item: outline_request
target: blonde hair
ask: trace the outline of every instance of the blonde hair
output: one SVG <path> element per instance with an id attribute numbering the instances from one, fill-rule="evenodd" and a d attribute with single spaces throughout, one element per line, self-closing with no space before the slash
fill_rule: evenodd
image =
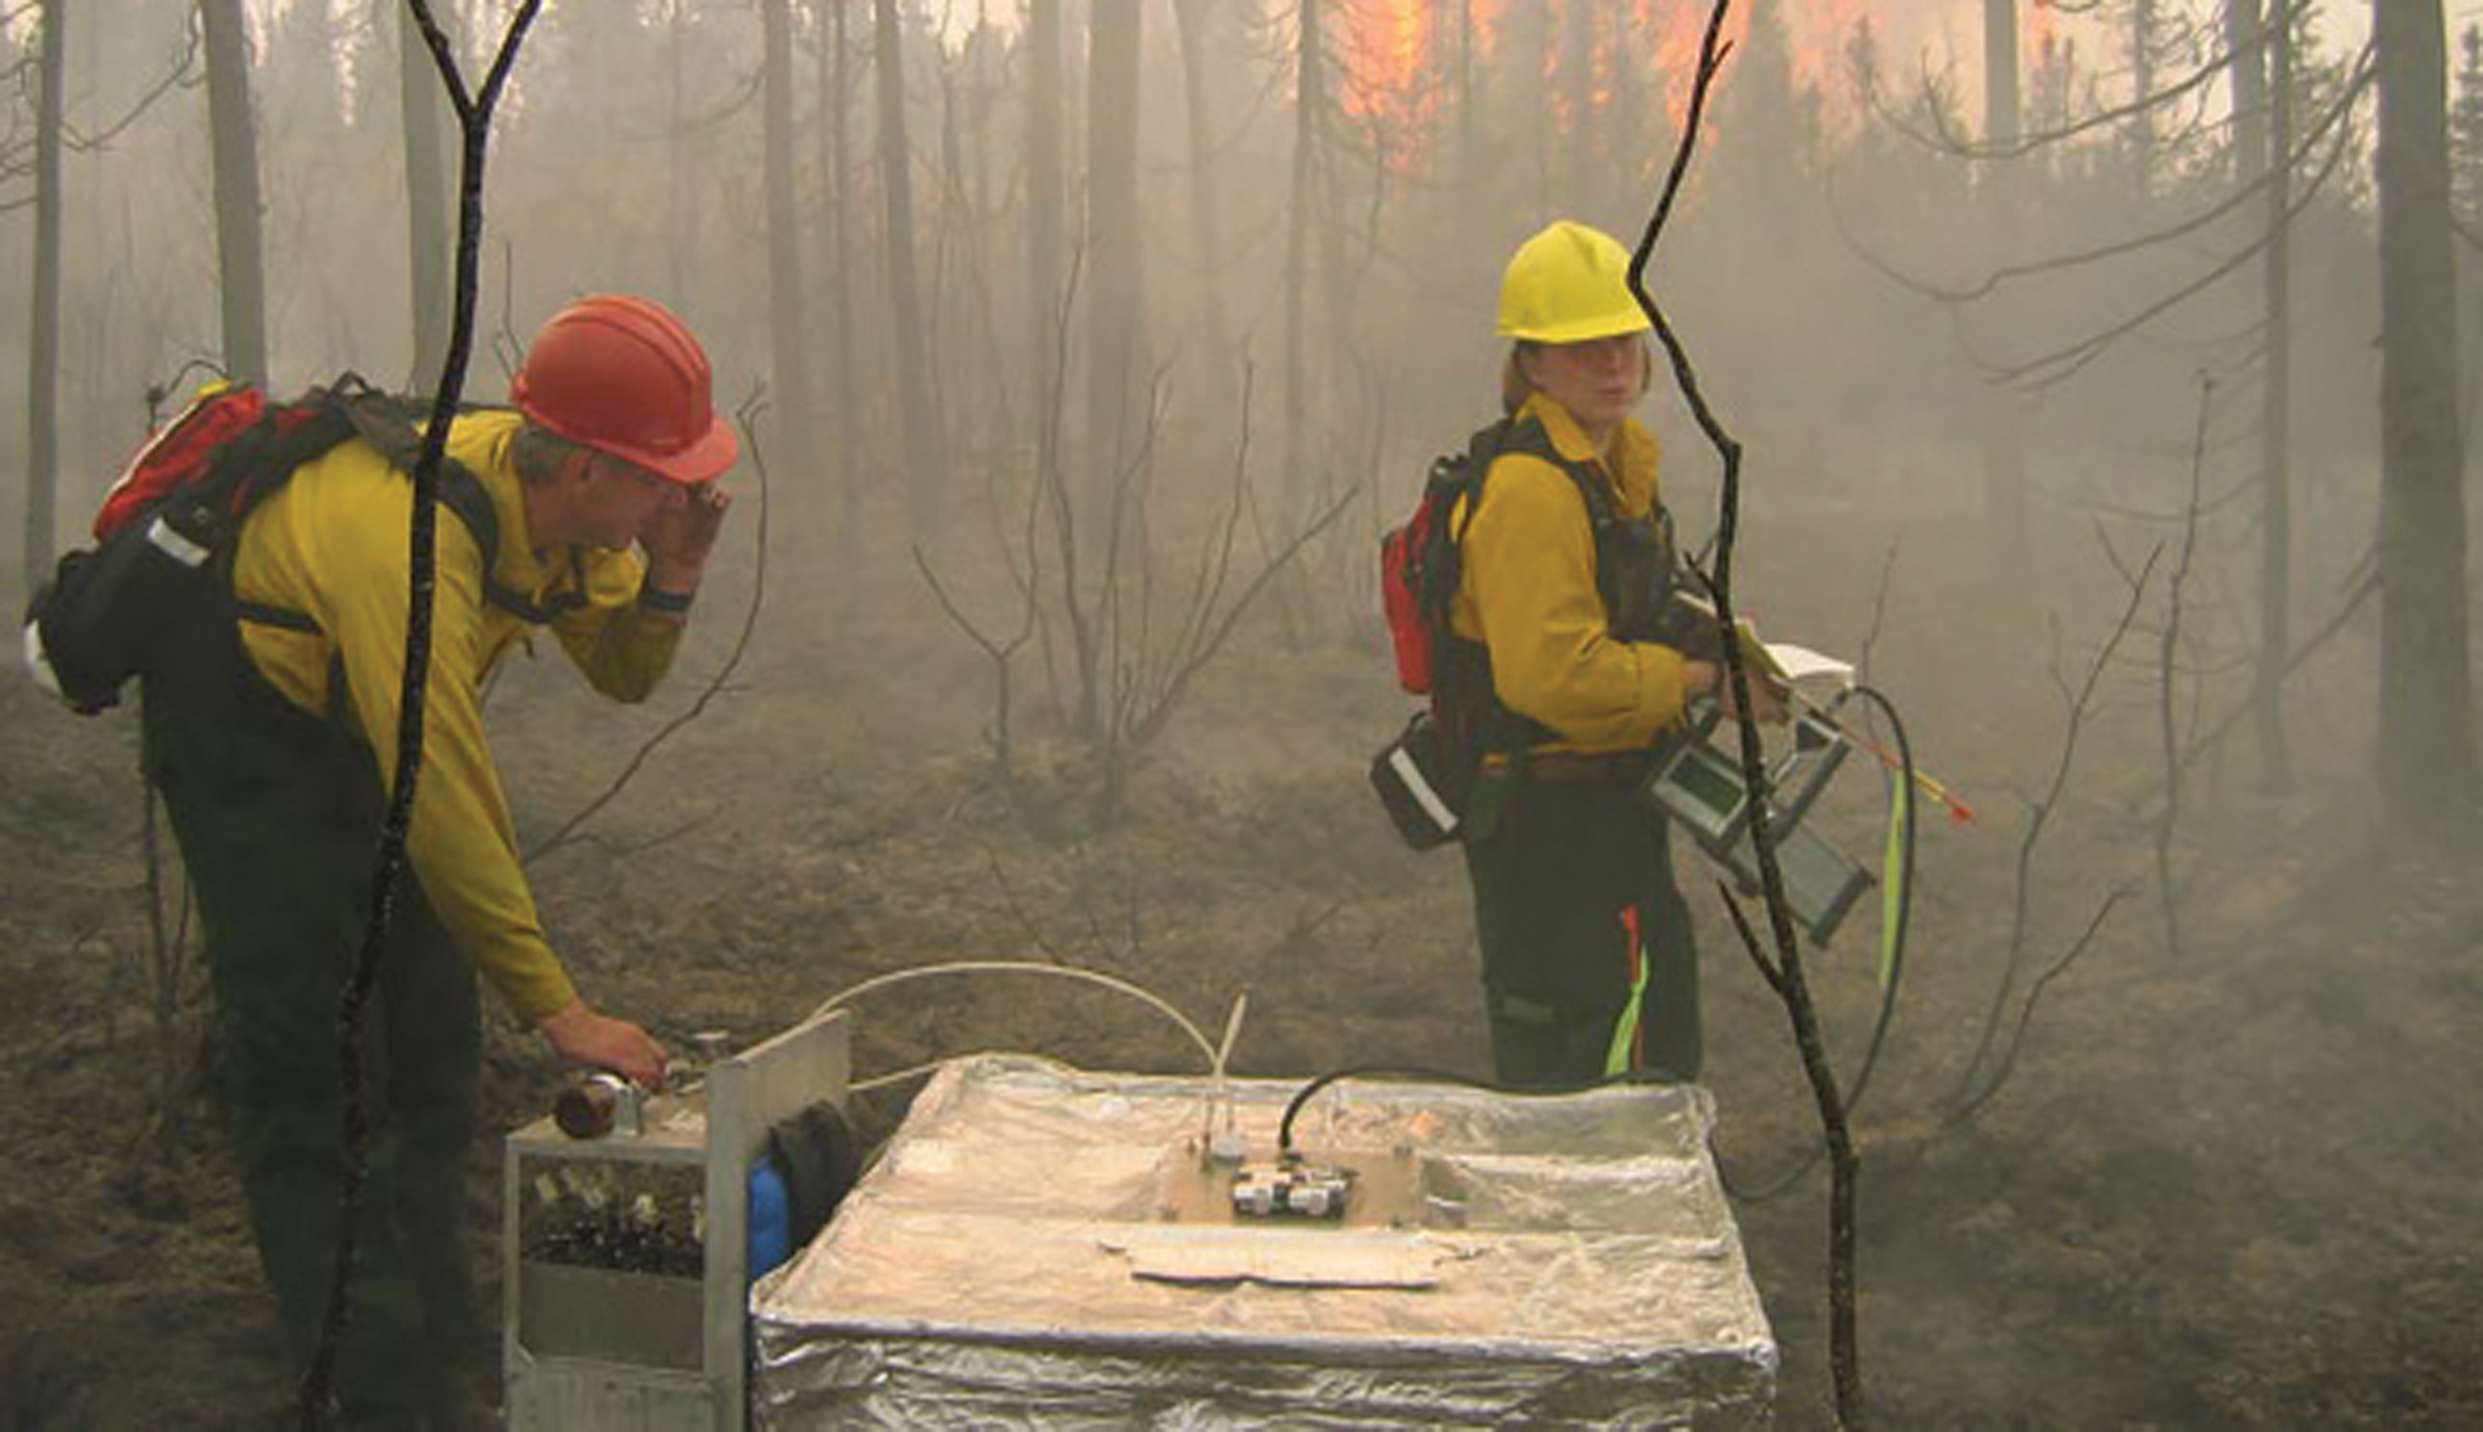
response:
<path id="1" fill-rule="evenodd" d="M 1517 340 L 1512 344 L 1503 367 L 1500 383 L 1500 395 L 1504 416 L 1514 416 L 1534 390 L 1534 386 L 1521 361 L 1521 353 L 1531 346 L 1529 340 Z"/>

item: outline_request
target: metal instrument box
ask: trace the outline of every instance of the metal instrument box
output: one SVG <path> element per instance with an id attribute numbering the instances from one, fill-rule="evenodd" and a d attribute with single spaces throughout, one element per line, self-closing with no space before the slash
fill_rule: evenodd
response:
<path id="1" fill-rule="evenodd" d="M 848 1077 L 848 1029 L 842 1014 L 804 1024 L 709 1066 L 700 1086 L 678 1097 L 651 1096 L 639 1110 L 637 1128 L 590 1139 L 570 1138 L 547 1116 L 508 1136 L 503 1157 L 503 1357 L 506 1424 L 510 1429 L 592 1429 L 596 1432 L 726 1432 L 746 1426 L 749 1168 L 775 1122 L 819 1100 L 843 1101 Z"/>

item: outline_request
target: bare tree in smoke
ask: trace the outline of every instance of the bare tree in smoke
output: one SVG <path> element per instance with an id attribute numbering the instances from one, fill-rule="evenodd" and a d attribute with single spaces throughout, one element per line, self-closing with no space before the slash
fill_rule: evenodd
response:
<path id="1" fill-rule="evenodd" d="M 2437 5 L 2377 6 L 2373 45 L 2342 75 L 2300 63 L 2309 8 L 2302 0 L 2230 0 L 2219 32 L 2188 36 L 2189 69 L 2158 79 L 2163 13 L 2142 0 L 2125 11 L 2142 86 L 2126 103 L 2049 116 L 2051 127 L 1968 142 L 1937 125 L 1922 138 L 1967 161 L 2012 168 L 2117 134 L 2140 196 L 2152 196 L 2172 137 L 2215 139 L 2231 178 L 2220 193 L 2177 192 L 2189 213 L 2045 256 L 2000 263 L 1971 283 L 1938 285 L 1899 275 L 1921 293 L 1962 306 L 2068 271 L 2153 263 L 2135 297 L 2117 301 L 2110 316 L 2025 357 L 1987 362 L 1999 381 L 2035 389 L 2061 385 L 2122 343 L 2256 267 L 2260 280 L 2259 313 L 2232 365 L 2258 368 L 2261 407 L 2256 492 L 2258 634 L 2248 700 L 2264 784 L 2281 790 L 2291 777 L 2281 689 L 2305 652 L 2292 638 L 2293 235 L 2310 206 L 2352 170 L 2358 107 L 2368 89 L 2380 93 L 2376 178 L 2382 302 L 2382 496 L 2377 584 L 2356 583 L 2343 598 L 2348 606 L 2384 592 L 2379 683 L 2382 732 L 2376 762 L 2393 818 L 2432 823 L 2464 805 L 2473 765 L 2465 668 L 2463 517 L 2457 490 L 2456 364 L 2446 180 L 2445 51 Z M 2210 87 L 2223 80 L 2232 98 L 2220 132 L 2199 122 Z M 2160 255 L 2204 252 L 2204 259 L 2166 265 Z M 1919 112 L 1935 120 L 1946 111 L 1926 94 Z"/>

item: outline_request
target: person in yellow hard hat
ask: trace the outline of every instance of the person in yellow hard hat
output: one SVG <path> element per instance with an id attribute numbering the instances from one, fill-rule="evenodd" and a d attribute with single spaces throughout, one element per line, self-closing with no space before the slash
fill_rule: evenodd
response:
<path id="1" fill-rule="evenodd" d="M 599 294 L 570 303 L 539 331 L 505 407 L 458 416 L 447 438 L 442 500 L 461 520 L 440 519 L 423 752 L 409 839 L 410 875 L 400 886 L 364 1029 L 369 1178 L 361 1197 L 352 1310 L 334 1367 L 340 1414 L 349 1425 L 482 1426 L 475 1404 L 492 1368 L 464 1244 L 466 1163 L 475 1126 L 481 1040 L 477 974 L 565 1060 L 661 1087 L 667 1052 L 645 1029 L 587 1003 L 546 938 L 518 853 L 511 814 L 483 731 L 481 686 L 501 658 L 543 628 L 598 693 L 626 703 L 646 699 L 668 671 L 730 499 L 718 481 L 738 456 L 733 428 L 713 411 L 709 360 L 680 319 L 644 298 Z M 340 992 L 362 944 L 374 857 L 397 763 L 414 487 L 389 454 L 353 439 L 302 465 L 247 517 L 231 559 L 232 612 L 195 668 L 143 676 L 143 736 L 148 775 L 162 793 L 198 896 L 215 999 L 215 1081 L 287 1356 L 305 1367 L 321 1340 L 340 1222 L 342 1090 L 333 1030 Z"/>
<path id="2" fill-rule="evenodd" d="M 1666 820 L 1638 791 L 1655 745 L 1680 728 L 1691 702 L 1723 698 L 1721 666 L 1688 655 L 1669 637 L 1674 548 L 1658 485 L 1658 442 L 1631 414 L 1650 385 L 1649 321 L 1627 284 L 1628 253 L 1609 234 L 1564 220 L 1532 236 L 1509 262 L 1500 292 L 1498 334 L 1512 341 L 1502 378 L 1503 421 L 1487 432 L 1491 455 L 1479 488 L 1451 516 L 1462 563 L 1442 692 L 1484 753 L 1463 840 L 1474 896 L 1496 1079 L 1512 1086 L 1569 1086 L 1640 1068 L 1691 1080 L 1702 1065 L 1697 959 L 1690 917 L 1673 879 Z M 1762 717 L 1781 718 L 1774 692 L 1759 692 Z"/>

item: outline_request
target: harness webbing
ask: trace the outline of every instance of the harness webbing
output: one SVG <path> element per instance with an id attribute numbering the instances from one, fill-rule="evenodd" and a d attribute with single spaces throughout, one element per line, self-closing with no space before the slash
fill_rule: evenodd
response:
<path id="1" fill-rule="evenodd" d="M 249 499 L 254 505 L 286 482 L 299 467 L 318 458 L 349 437 L 358 436 L 400 472 L 410 474 L 420 452 L 420 437 L 395 400 L 368 388 L 350 373 L 308 399 L 327 408 L 305 428 L 302 441 L 266 455 L 271 469 L 252 486 Z M 442 455 L 438 499 L 464 524 L 481 553 L 486 601 L 532 625 L 544 625 L 588 603 L 580 575 L 573 568 L 571 585 L 541 604 L 499 582 L 495 575 L 500 539 L 499 512 L 479 478 L 461 461 Z M 241 620 L 316 635 L 322 630 L 310 615 L 265 603 L 235 601 L 235 613 Z M 325 422 L 331 410 L 342 423 Z"/>
<path id="2" fill-rule="evenodd" d="M 1559 452 L 1538 418 L 1531 415 L 1492 424 L 1472 436 L 1461 495 L 1443 537 L 1453 553 L 1481 506 L 1485 481 L 1497 458 L 1514 452 L 1550 463 L 1570 479 L 1585 506 L 1595 549 L 1597 593 L 1616 636 L 1626 641 L 1652 638 L 1664 604 L 1659 593 L 1637 600 L 1630 589 L 1634 583 L 1666 584 L 1674 550 L 1669 512 L 1658 503 L 1645 520 L 1622 517 L 1602 473 L 1590 462 L 1572 461 Z M 1462 559 L 1447 564 L 1440 590 L 1425 591 L 1443 657 L 1438 690 L 1439 715 L 1453 739 L 1471 744 L 1472 749 L 1518 757 L 1533 745 L 1558 738 L 1556 732 L 1509 709 L 1498 699 L 1486 645 L 1457 635 L 1448 615 L 1462 576 Z M 1639 562 L 1628 549 L 1634 530 L 1643 525 L 1655 550 Z"/>

